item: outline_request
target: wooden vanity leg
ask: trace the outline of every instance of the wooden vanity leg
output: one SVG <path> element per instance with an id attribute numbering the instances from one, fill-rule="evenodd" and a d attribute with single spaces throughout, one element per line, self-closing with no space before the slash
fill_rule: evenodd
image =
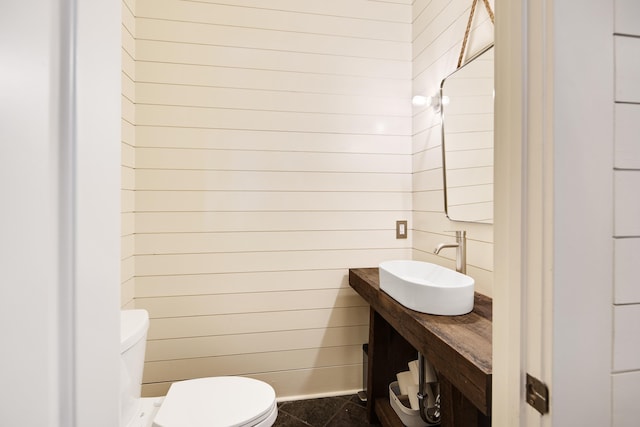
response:
<path id="1" fill-rule="evenodd" d="M 369 336 L 368 359 L 367 402 L 367 416 L 370 423 L 379 422 L 375 409 L 375 399 L 383 399 L 389 402 L 389 384 L 396 380 L 396 373 L 408 370 L 408 362 L 417 359 L 417 351 L 400 335 L 393 329 L 385 319 L 374 310 L 370 308 L 370 323 Z"/>
<path id="2" fill-rule="evenodd" d="M 445 378 L 441 376 L 439 377 L 441 400 L 441 427 L 468 427 L 472 426 L 483 427 L 490 427 L 491 423 L 490 418 L 481 413 L 464 395 Z"/>
<path id="3" fill-rule="evenodd" d="M 375 372 L 376 371 L 375 366 L 376 360 L 374 357 L 376 346 L 381 339 L 376 339 L 376 312 L 370 307 L 369 333 L 368 352 L 367 387 L 367 420 L 371 423 L 376 423 L 379 421 L 375 414 L 374 402 L 376 398 L 380 393 L 380 379 L 376 377 Z"/>

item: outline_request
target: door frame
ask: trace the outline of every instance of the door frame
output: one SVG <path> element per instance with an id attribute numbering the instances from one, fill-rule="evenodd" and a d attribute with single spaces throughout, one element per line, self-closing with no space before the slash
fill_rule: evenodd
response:
<path id="1" fill-rule="evenodd" d="M 495 123 L 496 152 L 495 179 L 494 295 L 493 426 L 519 426 L 610 425 L 612 409 L 611 375 L 613 266 L 613 22 L 613 1 L 589 0 L 496 0 L 496 115 L 501 119 Z M 531 374 L 546 383 L 550 391 L 550 413 L 542 416 L 525 402 L 525 373 Z"/>

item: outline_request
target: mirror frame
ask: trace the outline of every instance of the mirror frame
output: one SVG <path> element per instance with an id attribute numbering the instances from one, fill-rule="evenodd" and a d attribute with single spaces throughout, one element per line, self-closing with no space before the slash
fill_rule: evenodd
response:
<path id="1" fill-rule="evenodd" d="M 459 71 L 479 57 L 494 47 L 496 43 L 492 43 L 479 50 L 478 52 L 469 58 L 459 67 L 444 78 L 442 79 L 439 92 L 440 102 L 441 133 L 442 172 L 443 174 L 443 193 L 444 211 L 447 218 L 451 221 L 471 223 L 486 224 L 493 225 L 493 218 L 490 222 L 455 219 L 451 218 L 449 214 L 447 190 L 446 165 L 445 136 L 445 125 L 444 106 L 442 101 L 444 97 L 443 91 L 446 80 L 455 75 Z"/>

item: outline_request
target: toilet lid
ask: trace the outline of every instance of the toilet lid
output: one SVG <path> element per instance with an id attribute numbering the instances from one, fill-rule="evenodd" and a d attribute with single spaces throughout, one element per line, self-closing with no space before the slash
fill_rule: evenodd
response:
<path id="1" fill-rule="evenodd" d="M 235 427 L 255 425 L 271 414 L 275 406 L 275 390 L 268 384 L 254 379 L 242 377 L 212 377 L 183 381 L 172 384 L 159 410 L 154 419 L 153 427 L 203 427 L 222 426 Z"/>

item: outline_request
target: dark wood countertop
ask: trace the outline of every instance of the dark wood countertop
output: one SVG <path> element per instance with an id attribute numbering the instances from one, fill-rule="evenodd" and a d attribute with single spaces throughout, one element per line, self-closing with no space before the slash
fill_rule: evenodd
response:
<path id="1" fill-rule="evenodd" d="M 439 316 L 420 313 L 404 307 L 379 288 L 379 277 L 378 268 L 358 268 L 349 270 L 349 283 L 370 305 L 379 314 L 418 351 L 422 353 L 438 372 L 443 376 L 485 415 L 490 415 L 491 407 L 492 348 L 492 300 L 480 294 L 475 294 L 474 310 L 469 314 L 458 316 Z"/>

